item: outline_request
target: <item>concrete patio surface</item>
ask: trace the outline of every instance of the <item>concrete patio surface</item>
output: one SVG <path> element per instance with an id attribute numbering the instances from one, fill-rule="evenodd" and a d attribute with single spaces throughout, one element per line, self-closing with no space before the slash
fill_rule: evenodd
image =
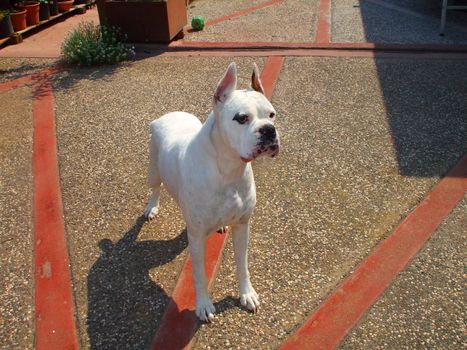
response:
<path id="1" fill-rule="evenodd" d="M 32 260 L 33 252 L 32 198 L 33 194 L 32 179 L 32 143 L 31 92 L 28 86 L 2 93 L 2 116 L 0 120 L 0 192 L 0 225 L 1 229 L 0 240 L 1 247 L 0 260 L 0 343 L 2 347 L 19 348 L 30 348 L 33 340 L 34 310 L 34 285 Z"/>
<path id="2" fill-rule="evenodd" d="M 211 109 L 213 90 L 231 60 L 238 63 L 240 89 L 248 86 L 253 62 L 257 63 L 270 87 L 283 149 L 276 159 L 259 159 L 253 163 L 257 192 L 257 204 L 251 224 L 250 269 L 253 284 L 262 299 L 259 313 L 251 314 L 239 306 L 232 245 L 229 235 L 210 292 L 217 311 L 213 324 L 192 323 L 193 335 L 186 349 L 279 349 L 356 269 L 425 199 L 429 199 L 435 187 L 467 153 L 467 48 L 466 12 L 449 13 L 446 37 L 438 37 L 437 4 L 405 1 L 364 0 L 351 2 L 332 0 L 225 1 L 195 0 L 188 6 L 188 16 L 204 15 L 208 22 L 221 19 L 199 32 L 186 31 L 185 38 L 165 48 L 160 45 L 137 46 L 136 59 L 113 66 L 79 67 L 64 66 L 58 53 L 62 38 L 82 20 L 97 21 L 97 9 L 70 18 L 25 40 L 22 44 L 0 48 L 0 102 L 4 106 L 0 122 L 0 288 L 0 348 L 40 349 L 38 338 L 55 336 L 38 332 L 37 323 L 42 316 L 35 309 L 34 293 L 42 266 L 34 266 L 34 200 L 33 138 L 37 111 L 32 106 L 46 94 L 40 85 L 50 81 L 53 101 L 49 116 L 54 120 L 63 218 L 68 260 L 61 263 L 71 271 L 71 315 L 77 329 L 76 349 L 149 349 L 157 331 L 166 320 L 164 316 L 188 254 L 185 224 L 177 204 L 163 190 L 160 211 L 154 223 L 146 223 L 141 216 L 150 194 L 146 186 L 149 122 L 165 113 L 178 110 L 190 112 L 204 120 Z M 453 205 L 425 245 L 358 321 L 353 322 L 338 348 L 342 349 L 458 349 L 465 343 L 465 279 L 466 175 L 462 175 L 463 193 L 457 190 L 462 200 Z M 370 47 L 366 44 L 401 44 L 397 51 Z M 285 49 L 278 44 L 310 45 L 308 49 Z M 231 42 L 258 46 L 239 50 Z M 350 44 L 352 49 L 336 49 L 335 42 Z M 211 43 L 225 43 L 224 49 L 208 49 Z M 279 57 L 273 72 L 270 57 Z M 319 38 L 321 49 L 313 47 Z M 195 51 L 183 45 L 196 45 Z"/>
<path id="3" fill-rule="evenodd" d="M 273 6 L 269 6 L 232 19 L 225 20 L 217 24 L 209 25 L 210 21 L 220 18 L 227 13 L 234 13 L 239 10 L 261 4 L 263 2 L 241 1 L 216 1 L 216 6 L 212 6 L 212 1 L 206 0 L 200 0 L 192 3 L 189 7 L 189 23 L 191 23 L 191 18 L 196 15 L 200 15 L 206 18 L 207 24 L 205 30 L 191 33 L 185 37 L 187 41 L 215 42 L 226 41 L 251 42 L 260 41 L 283 42 L 309 42 L 314 40 L 317 16 L 318 0 L 292 0 L 279 2 Z"/>
<path id="4" fill-rule="evenodd" d="M 258 202 L 253 219 L 250 258 L 252 281 L 262 298 L 262 308 L 257 315 L 247 314 L 230 303 L 226 311 L 217 316 L 220 327 L 210 325 L 200 328 L 195 349 L 214 348 L 269 349 L 278 347 L 292 331 L 304 321 L 310 310 L 315 308 L 395 226 L 428 192 L 439 177 L 452 167 L 465 149 L 461 139 L 450 138 L 450 143 L 435 158 L 441 162 L 438 174 L 433 173 L 428 176 L 403 176 L 392 141 L 399 136 L 391 128 L 383 87 L 380 82 L 377 63 L 370 59 L 342 59 L 288 58 L 283 66 L 273 99 L 278 112 L 277 126 L 282 135 L 282 154 L 271 163 L 267 158 L 254 163 Z M 221 301 L 227 297 L 236 298 L 237 290 L 232 247 L 229 242 L 212 294 L 215 301 Z M 420 63 L 411 61 L 400 62 L 385 60 L 378 63 L 390 71 L 395 81 Z M 413 102 L 426 97 L 408 87 L 391 85 L 402 96 L 411 96 Z M 412 126 L 422 122 L 426 114 L 420 113 L 418 117 L 405 110 L 401 118 L 409 118 Z M 457 74 L 452 70 L 446 82 L 467 69 L 463 63 Z M 431 92 L 447 97 L 436 85 L 430 85 Z M 426 139 L 428 135 L 412 133 L 413 141 Z M 410 140 L 404 139 L 402 147 L 412 148 Z M 451 125 L 460 125 L 462 117 L 458 113 L 459 119 L 451 121 Z M 420 173 L 415 163 L 411 163 L 413 173 Z M 451 90 L 461 89 L 462 81 Z M 461 109 L 467 111 L 467 104 L 462 104 Z M 433 81 L 443 78 L 441 73 Z"/>
<path id="5" fill-rule="evenodd" d="M 78 318 L 82 343 L 98 348 L 148 348 L 186 255 L 185 227 L 180 211 L 173 200 L 165 193 L 161 201 L 161 212 L 154 224 L 143 224 L 140 218 L 150 194 L 146 181 L 147 173 L 149 122 L 168 111 L 179 110 L 195 113 L 204 120 L 210 110 L 212 89 L 218 78 L 216 72 L 222 72 L 230 62 L 230 58 L 205 58 L 191 59 L 189 66 L 183 58 L 153 58 L 111 69 L 87 69 L 59 74 L 54 83 L 56 94 L 57 134 L 66 226 L 69 242 Z M 240 85 L 247 86 L 250 70 L 254 61 L 261 67 L 261 60 L 235 59 L 242 69 Z"/>
<path id="6" fill-rule="evenodd" d="M 408 268 L 398 278 L 382 299 L 377 302 L 359 326 L 355 328 L 345 341 L 341 345 L 340 349 L 372 349 L 377 348 L 396 349 L 409 348 L 414 349 L 437 348 L 461 349 L 465 340 L 464 328 L 466 303 L 465 294 L 465 257 L 466 245 L 464 237 L 467 224 L 467 202 L 465 198 L 443 224 Z"/>
<path id="7" fill-rule="evenodd" d="M 467 44 L 467 13 L 459 11 L 448 11 L 446 26 L 444 37 L 439 35 L 440 17 L 440 1 L 427 1 L 423 0 L 409 1 L 401 0 L 391 1 L 369 0 L 357 0 L 353 1 L 343 0 L 333 0 L 332 5 L 332 33 L 331 37 L 333 42 L 359 42 L 427 44 Z"/>

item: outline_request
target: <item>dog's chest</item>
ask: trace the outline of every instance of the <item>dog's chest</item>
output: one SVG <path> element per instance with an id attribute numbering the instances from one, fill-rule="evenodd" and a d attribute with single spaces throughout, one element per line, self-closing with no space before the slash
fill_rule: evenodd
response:
<path id="1" fill-rule="evenodd" d="M 229 225 L 240 221 L 249 217 L 254 206 L 255 202 L 254 193 L 236 188 L 232 187 L 227 187 L 216 191 L 215 199 L 213 202 L 213 206 L 212 210 L 214 217 L 218 224 L 225 225 Z"/>

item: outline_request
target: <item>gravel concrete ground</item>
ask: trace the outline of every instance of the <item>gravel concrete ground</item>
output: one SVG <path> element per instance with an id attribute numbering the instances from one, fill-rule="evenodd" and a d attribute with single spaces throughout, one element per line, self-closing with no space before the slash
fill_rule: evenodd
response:
<path id="1" fill-rule="evenodd" d="M 332 4 L 332 19 L 331 42 L 364 42 L 387 43 L 414 44 L 467 44 L 467 13 L 458 11 L 449 11 L 445 37 L 439 35 L 441 1 L 435 2 L 428 2 L 423 0 L 411 1 L 393 1 L 385 2 L 391 5 L 395 5 L 403 9 L 413 11 L 424 16 L 422 18 L 380 5 L 371 1 L 361 0 L 362 1 L 334 0 Z"/>
<path id="2" fill-rule="evenodd" d="M 0 93 L 0 100 L 2 105 L 0 123 L 0 264 L 0 349 L 33 349 L 34 317 L 34 307 L 33 298 L 34 282 L 33 273 L 32 214 L 33 187 L 32 180 L 32 144 L 33 132 L 31 94 L 31 87 L 24 87 Z"/>
<path id="3" fill-rule="evenodd" d="M 465 273 L 467 257 L 467 246 L 465 238 L 467 223 L 467 197 L 440 227 L 427 244 L 406 270 L 402 272 L 394 283 L 341 345 L 341 349 L 464 349 L 467 341 L 465 330 L 467 304 L 465 288 Z"/>
<path id="4" fill-rule="evenodd" d="M 394 134 L 388 112 L 394 106 L 389 106 L 385 94 L 393 90 L 416 101 L 422 98 L 432 102 L 435 97 L 448 97 L 449 92 L 444 89 L 457 76 L 465 76 L 467 66 L 464 62 L 457 66 L 451 62 L 427 62 L 427 69 L 433 65 L 444 72 L 429 84 L 430 95 L 417 96 L 417 91 L 406 91 L 407 87 L 399 83 L 407 72 L 416 68 L 420 63 L 414 61 L 380 60 L 377 65 L 373 59 L 301 58 L 287 58 L 272 101 L 278 111 L 277 124 L 282 137 L 282 153 L 272 161 L 265 159 L 254 164 L 258 196 L 258 202 L 253 219 L 250 258 L 252 281 L 262 300 L 262 307 L 256 316 L 238 308 L 236 299 L 238 295 L 233 260 L 232 245 L 228 243 L 212 295 L 221 310 L 214 324 L 202 326 L 196 337 L 195 349 L 269 349 L 277 347 L 341 281 L 392 229 L 428 192 L 440 176 L 455 164 L 465 150 L 465 145 L 459 147 L 457 136 L 447 137 L 451 147 L 444 148 L 437 158 L 440 166 L 429 176 L 405 176 L 401 174 L 397 152 L 393 146 Z M 415 125 L 433 113 L 431 105 L 419 106 L 426 112 L 413 115 L 400 112 Z M 382 85 L 378 74 L 382 67 L 391 72 L 393 85 Z M 449 128 L 455 135 L 464 114 L 460 114 Z M 413 140 L 423 141 L 425 134 L 414 132 Z M 466 108 L 465 99 L 457 95 L 456 103 Z M 417 161 L 406 163 L 417 173 Z M 403 139 L 403 147 L 410 147 L 412 140 Z M 455 88 L 462 90 L 461 81 L 457 80 Z"/>
<path id="5" fill-rule="evenodd" d="M 20 58 L 0 58 L 0 83 L 12 80 L 33 73 L 37 72 L 41 69 L 53 64 L 57 60 L 47 59 L 42 59 Z"/>
<path id="6" fill-rule="evenodd" d="M 238 41 L 249 42 L 253 41 L 292 42 L 310 42 L 314 40 L 316 27 L 318 0 L 287 0 L 282 2 L 212 26 L 208 26 L 202 31 L 190 33 L 185 36 L 184 40 L 189 41 Z M 216 1 L 216 6 L 212 6 L 212 2 L 208 0 L 198 0 L 191 5 L 189 11 L 189 25 L 194 15 L 202 15 L 209 21 L 255 5 L 264 2 L 238 1 L 230 1 L 224 0 Z"/>
<path id="7" fill-rule="evenodd" d="M 104 349 L 139 349 L 147 347 L 153 336 L 186 255 L 186 238 L 183 233 L 185 225 L 178 207 L 164 192 L 161 202 L 161 211 L 154 224 L 144 224 L 140 217 L 150 194 L 146 184 L 149 133 L 148 125 L 151 120 L 169 111 L 181 110 L 194 113 L 204 119 L 211 108 L 212 95 L 218 81 L 232 60 L 228 58 L 152 58 L 123 65 L 117 68 L 79 69 L 59 75 L 54 83 L 60 168 L 68 240 L 70 247 L 73 279 L 82 347 Z M 247 87 L 254 60 L 262 67 L 263 59 L 237 58 L 241 74 L 240 86 Z"/>
<path id="8" fill-rule="evenodd" d="M 405 217 L 467 150 L 467 99 L 467 62 L 451 60 L 418 60 L 354 58 L 308 58 L 286 58 L 273 98 L 283 149 L 278 158 L 257 160 L 254 164 L 258 201 L 251 228 L 250 258 L 252 281 L 263 302 L 259 313 L 254 315 L 239 308 L 231 240 L 228 241 L 212 295 L 218 311 L 214 324 L 201 326 L 195 338 L 195 349 L 269 349 L 277 347 L 394 227 Z M 154 57 L 109 67 L 71 69 L 53 76 L 61 186 L 81 349 L 145 349 L 150 343 L 186 256 L 186 237 L 182 215 L 173 200 L 163 191 L 161 212 L 154 223 L 148 225 L 140 218 L 150 193 L 146 186 L 148 122 L 169 111 L 184 110 L 205 118 L 211 107 L 212 92 L 232 58 Z M 436 347 L 466 343 L 459 330 L 464 322 L 462 292 L 463 242 L 458 235 L 465 223 L 465 200 L 433 237 L 430 243 L 346 340 L 342 348 L 385 348 L 384 342 L 397 348 Z M 33 348 L 32 194 L 31 156 L 32 146 L 31 92 L 28 86 L 0 94 L 3 103 L 12 102 L 0 119 L 0 240 L 0 348 Z M 415 43 L 467 43 L 466 31 L 449 31 L 444 39 L 437 38 L 438 20 L 420 20 L 363 0 L 355 3 L 335 0 L 333 6 L 332 41 Z M 313 41 L 315 33 L 318 0 L 288 0 L 281 3 L 187 35 L 185 41 Z M 264 2 L 260 0 L 213 1 L 197 0 L 190 7 L 189 16 L 202 15 L 209 20 Z M 58 61 L 2 58 L 0 62 L 0 83 L 28 74 Z M 241 72 L 240 86 L 247 86 L 254 60 L 262 69 L 264 58 L 235 58 Z M 428 15 L 435 10 L 423 6 L 422 1 L 395 0 L 391 3 Z M 465 13 L 449 14 L 456 26 L 465 18 Z M 432 306 L 438 301 L 441 312 Z"/>
<path id="9" fill-rule="evenodd" d="M 273 99 L 278 112 L 278 127 L 282 137 L 282 154 L 274 160 L 262 159 L 254 164 L 258 193 L 258 203 L 252 223 L 250 254 L 252 279 L 263 300 L 260 314 L 253 315 L 239 308 L 231 242 L 227 246 L 212 295 L 218 310 L 216 323 L 202 326 L 195 339 L 197 349 L 213 348 L 268 349 L 278 346 L 323 299 L 426 194 L 434 184 L 467 150 L 464 143 L 466 132 L 462 119 L 467 107 L 463 94 L 467 63 L 456 61 L 336 58 L 286 58 Z M 81 348 L 145 348 L 151 340 L 186 255 L 186 242 L 183 219 L 175 203 L 164 193 L 161 212 L 154 224 L 144 224 L 140 216 L 150 193 L 145 186 L 149 121 L 169 111 L 186 110 L 204 118 L 210 109 L 212 91 L 231 58 L 181 58 L 155 57 L 113 67 L 83 68 L 57 74 L 54 79 L 59 157 L 67 237 L 69 242 Z M 14 312 L 15 318 L 26 317 L 26 321 L 16 328 L 16 332 L 32 332 L 32 296 L 26 290 L 12 293 L 29 311 Z M 236 58 L 241 74 L 241 86 L 247 85 L 253 60 L 263 65 L 263 59 Z M 18 99 L 30 99 L 25 87 L 14 91 Z M 12 61 L 7 66 L 15 72 L 19 66 Z M 26 111 L 17 111 L 16 117 L 28 115 Z M 32 256 L 23 253 L 22 258 L 29 262 Z M 32 271 L 25 271 L 19 276 L 32 276 Z M 16 210 L 25 206 L 12 204 Z M 15 343 L 8 337 L 7 344 Z"/>

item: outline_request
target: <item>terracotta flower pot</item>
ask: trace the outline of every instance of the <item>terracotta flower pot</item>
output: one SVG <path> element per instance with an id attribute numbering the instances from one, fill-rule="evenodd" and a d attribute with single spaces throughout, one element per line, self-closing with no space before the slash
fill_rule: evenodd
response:
<path id="1" fill-rule="evenodd" d="M 20 5 L 19 8 L 27 11 L 26 19 L 27 25 L 34 25 L 39 23 L 40 22 L 39 13 L 39 2 L 33 1 L 29 1 Z"/>
<path id="2" fill-rule="evenodd" d="M 64 1 L 58 1 L 57 3 L 59 12 L 66 12 L 70 10 L 72 8 L 73 4 L 73 0 L 66 0 Z"/>
<path id="3" fill-rule="evenodd" d="M 13 28 L 11 20 L 10 15 L 5 15 L 0 21 L 0 38 L 3 38 L 11 36 L 14 33 Z"/>
<path id="4" fill-rule="evenodd" d="M 27 25 L 26 22 L 26 10 L 22 10 L 24 11 L 15 12 L 11 12 L 10 15 L 14 30 L 17 32 L 25 29 Z"/>

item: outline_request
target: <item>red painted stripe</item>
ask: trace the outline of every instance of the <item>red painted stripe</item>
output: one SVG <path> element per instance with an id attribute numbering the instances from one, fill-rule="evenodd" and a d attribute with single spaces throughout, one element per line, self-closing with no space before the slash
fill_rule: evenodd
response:
<path id="1" fill-rule="evenodd" d="M 272 99 L 272 95 L 281 69 L 284 61 L 284 57 L 280 56 L 276 56 L 274 57 L 270 57 L 266 60 L 264 68 L 262 73 L 261 78 L 262 83 L 265 90 L 265 96 L 270 100 Z"/>
<path id="2" fill-rule="evenodd" d="M 316 36 L 315 41 L 318 43 L 330 43 L 331 28 L 330 30 L 331 16 L 331 0 L 320 0 L 319 7 Z"/>
<path id="3" fill-rule="evenodd" d="M 33 76 L 30 75 L 26 76 L 19 78 L 0 84 L 0 92 L 6 91 L 11 89 L 19 87 L 29 83 L 32 82 L 32 77 Z"/>
<path id="4" fill-rule="evenodd" d="M 463 197 L 467 189 L 467 155 L 465 155 L 455 168 L 443 179 L 438 183 L 428 195 L 388 237 L 360 265 L 351 276 L 346 279 L 325 301 L 301 327 L 282 345 L 281 350 L 311 349 L 334 349 L 346 335 L 397 276 L 424 245 L 438 227 L 448 216 Z"/>
<path id="5" fill-rule="evenodd" d="M 207 21 L 205 25 L 208 26 L 212 26 L 232 19 L 264 8 L 278 4 L 284 1 L 285 0 L 272 0 L 264 3 L 258 4 L 258 5 L 243 9 L 228 15 L 209 21 Z"/>
<path id="6" fill-rule="evenodd" d="M 192 274 L 192 259 L 188 257 L 183 267 L 167 308 L 163 316 L 158 330 L 151 345 L 151 349 L 156 350 L 164 349 L 169 350 L 190 349 L 192 345 L 193 337 L 198 329 L 200 324 L 194 312 L 195 308 L 195 293 Z M 213 278 L 219 266 L 223 249 L 228 235 L 227 233 L 223 234 L 214 233 L 207 239 L 206 250 L 206 273 L 208 281 L 208 290 L 210 290 Z"/>
<path id="7" fill-rule="evenodd" d="M 155 350 L 178 350 L 183 349 L 187 350 L 191 348 L 193 344 L 193 338 L 199 328 L 200 324 L 194 312 L 195 308 L 195 294 L 192 273 L 192 262 L 189 256 L 184 265 L 172 295 L 169 304 L 166 309 L 152 343 L 150 349 Z M 220 263 L 220 259 L 228 234 L 220 234 L 214 233 L 208 239 L 206 246 L 206 255 L 205 259 L 207 280 L 208 280 L 208 290 L 210 290 L 216 272 Z M 280 57 L 267 58 L 261 77 L 262 82 L 265 89 L 267 97 L 270 99 L 276 83 L 278 75 L 284 59 Z"/>
<path id="8" fill-rule="evenodd" d="M 55 134 L 54 107 L 54 99 L 50 82 L 43 80 L 35 86 L 33 107 L 34 129 L 33 152 L 34 202 L 34 247 L 35 281 L 35 348 L 39 350 L 64 349 L 77 349 L 78 345 L 74 313 L 71 280 L 64 225 L 57 158 L 57 148 Z"/>

